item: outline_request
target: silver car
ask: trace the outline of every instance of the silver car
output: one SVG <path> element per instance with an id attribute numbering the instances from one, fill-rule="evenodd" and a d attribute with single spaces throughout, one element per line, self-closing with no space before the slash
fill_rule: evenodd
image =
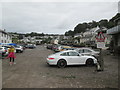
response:
<path id="1" fill-rule="evenodd" d="M 76 51 L 83 55 L 93 56 L 97 58 L 99 56 L 100 52 L 98 51 L 96 51 L 90 48 L 77 48 Z"/>
<path id="2" fill-rule="evenodd" d="M 60 68 L 62 68 L 68 65 L 81 65 L 86 64 L 88 66 L 92 66 L 97 63 L 97 59 L 95 57 L 91 56 L 85 56 L 78 53 L 77 51 L 73 50 L 65 50 L 67 51 L 62 51 L 48 56 L 47 59 L 47 61 L 46 61 L 48 65 L 56 65 Z"/>

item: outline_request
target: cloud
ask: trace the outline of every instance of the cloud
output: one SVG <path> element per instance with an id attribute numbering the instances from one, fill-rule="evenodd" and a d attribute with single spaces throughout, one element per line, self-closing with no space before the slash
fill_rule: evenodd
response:
<path id="1" fill-rule="evenodd" d="M 3 28 L 4 28 L 8 31 L 19 32 L 23 33 L 35 31 L 37 32 L 50 33 L 57 33 L 64 34 L 65 31 L 69 30 L 73 30 L 75 26 L 79 23 L 88 22 L 93 20 L 98 21 L 105 18 L 108 19 L 112 18 L 117 12 L 118 10 L 118 3 L 116 2 L 73 2 L 60 2 L 62 3 L 54 2 L 16 2 L 4 2 L 6 3 L 2 3 L 2 15 L 3 15 L 2 19 L 3 23 L 2 22 Z"/>
<path id="2" fill-rule="evenodd" d="M 1 2 L 118 2 L 120 0 L 1 0 Z"/>

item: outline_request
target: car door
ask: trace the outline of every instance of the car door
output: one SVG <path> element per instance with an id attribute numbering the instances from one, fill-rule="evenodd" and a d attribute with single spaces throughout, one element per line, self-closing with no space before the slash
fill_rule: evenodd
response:
<path id="1" fill-rule="evenodd" d="M 77 52 L 71 51 L 72 52 L 68 52 L 68 56 L 67 59 L 69 63 L 69 64 L 73 65 L 74 64 L 80 64 L 80 56 Z"/>

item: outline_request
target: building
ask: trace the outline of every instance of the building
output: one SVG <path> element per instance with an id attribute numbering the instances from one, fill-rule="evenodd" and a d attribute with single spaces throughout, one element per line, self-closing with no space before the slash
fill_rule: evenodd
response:
<path id="1" fill-rule="evenodd" d="M 83 33 L 81 38 L 80 39 L 80 43 L 91 44 L 95 43 L 93 44 L 95 44 L 96 39 L 95 38 L 96 35 L 98 30 L 100 30 L 100 28 L 98 26 L 89 30 L 85 30 L 87 31 Z"/>
<path id="2" fill-rule="evenodd" d="M 4 31 L 6 30 L 1 30 L 0 28 L 0 43 L 12 43 L 12 36 L 10 35 L 6 32 Z"/>
<path id="3" fill-rule="evenodd" d="M 18 43 L 19 41 L 19 37 L 18 39 L 19 35 L 17 34 L 9 33 L 9 34 L 12 38 L 12 42 L 14 43 Z"/>
<path id="4" fill-rule="evenodd" d="M 118 26 L 116 26 L 112 28 L 107 30 L 107 34 L 112 36 L 111 46 L 110 46 L 114 53 L 120 53 L 120 17 L 119 17 L 113 21 L 118 24 L 116 25 Z"/>
<path id="5" fill-rule="evenodd" d="M 27 37 L 23 37 L 25 38 L 21 39 L 22 42 L 27 43 L 36 43 L 36 37 L 33 37 L 29 36 Z"/>
<path id="6" fill-rule="evenodd" d="M 92 29 L 86 29 L 86 31 L 84 33 L 78 33 L 74 35 L 74 38 L 77 38 L 75 39 L 74 42 L 78 43 L 83 44 L 87 46 L 96 47 L 97 44 L 96 37 L 98 35 L 98 33 L 102 31 L 104 35 L 107 38 L 105 39 L 105 46 L 108 47 L 109 44 L 110 44 L 111 36 L 106 34 L 107 28 L 103 27 L 100 28 L 100 27 L 97 26 L 98 27 L 92 28 Z M 79 38 L 80 40 L 78 40 Z M 77 40 L 76 39 L 77 39 Z M 78 41 L 77 40 L 78 40 Z M 79 41 L 79 42 L 78 42 Z"/>
<path id="7" fill-rule="evenodd" d="M 59 40 L 57 39 L 52 39 L 51 42 L 51 44 L 58 44 Z"/>

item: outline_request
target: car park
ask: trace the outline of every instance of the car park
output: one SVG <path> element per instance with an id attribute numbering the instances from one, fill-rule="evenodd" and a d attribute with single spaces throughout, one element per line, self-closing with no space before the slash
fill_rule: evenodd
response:
<path id="1" fill-rule="evenodd" d="M 65 50 L 67 51 L 62 51 L 48 56 L 47 60 L 47 64 L 50 65 L 56 65 L 60 68 L 64 67 L 68 65 L 77 65 L 86 64 L 87 66 L 91 66 L 97 63 L 97 59 L 95 57 L 91 56 L 87 56 L 80 54 L 75 50 Z"/>

